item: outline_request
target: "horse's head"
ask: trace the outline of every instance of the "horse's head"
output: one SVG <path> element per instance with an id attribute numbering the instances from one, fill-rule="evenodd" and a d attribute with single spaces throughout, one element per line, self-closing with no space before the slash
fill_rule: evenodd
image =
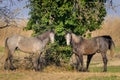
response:
<path id="1" fill-rule="evenodd" d="M 54 43 L 55 35 L 54 30 L 51 30 L 49 35 L 50 37 L 51 44 L 52 43 Z"/>
<path id="2" fill-rule="evenodd" d="M 65 36 L 66 41 L 67 45 L 70 45 L 71 39 L 71 33 L 69 32 L 67 32 Z"/>
<path id="3" fill-rule="evenodd" d="M 78 36 L 71 32 L 67 32 L 65 36 L 66 41 L 67 45 L 71 45 L 69 44 L 74 42 L 75 43 L 79 43 L 83 41 L 83 38 L 80 36 Z"/>

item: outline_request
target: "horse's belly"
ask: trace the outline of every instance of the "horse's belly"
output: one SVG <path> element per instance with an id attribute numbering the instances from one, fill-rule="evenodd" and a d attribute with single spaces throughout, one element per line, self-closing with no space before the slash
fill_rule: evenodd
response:
<path id="1" fill-rule="evenodd" d="M 20 47 L 22 48 L 19 47 L 18 49 L 23 52 L 30 53 L 34 53 L 33 49 L 29 47 Z"/>
<path id="2" fill-rule="evenodd" d="M 19 49 L 20 50 L 24 52 L 31 53 L 37 53 L 39 50 L 39 53 L 42 47 L 40 42 L 33 42 L 29 43 L 31 42 L 27 43 L 28 42 L 24 43 L 20 43 L 18 47 Z"/>
<path id="3" fill-rule="evenodd" d="M 94 48 L 91 47 L 91 48 L 84 49 L 83 54 L 86 55 L 92 54 L 96 53 L 96 50 L 98 49 Z"/>

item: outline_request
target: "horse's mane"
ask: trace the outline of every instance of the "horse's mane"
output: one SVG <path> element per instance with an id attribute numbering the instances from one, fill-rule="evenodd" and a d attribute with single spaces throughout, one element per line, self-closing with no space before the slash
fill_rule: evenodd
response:
<path id="1" fill-rule="evenodd" d="M 75 35 L 74 33 L 70 34 L 72 35 L 72 38 L 76 44 L 77 43 L 82 42 L 84 40 L 83 37 Z"/>
<path id="2" fill-rule="evenodd" d="M 112 39 L 111 36 L 108 35 L 104 35 L 100 37 L 102 37 L 108 39 Z"/>
<path id="3" fill-rule="evenodd" d="M 51 30 L 47 31 L 35 37 L 41 40 L 43 40 L 47 38 L 49 35 L 50 31 Z"/>
<path id="4" fill-rule="evenodd" d="M 104 35 L 100 36 L 97 36 L 93 38 L 97 38 L 101 37 L 107 39 L 112 39 L 110 35 Z"/>

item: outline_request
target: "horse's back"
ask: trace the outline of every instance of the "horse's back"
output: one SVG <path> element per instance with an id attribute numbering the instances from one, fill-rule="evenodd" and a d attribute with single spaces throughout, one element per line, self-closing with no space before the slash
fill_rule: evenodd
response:
<path id="1" fill-rule="evenodd" d="M 42 48 L 42 41 L 41 41 L 36 38 L 33 37 L 29 38 L 24 38 L 20 40 L 18 45 L 21 50 L 28 52 L 33 52 L 37 51 Z"/>

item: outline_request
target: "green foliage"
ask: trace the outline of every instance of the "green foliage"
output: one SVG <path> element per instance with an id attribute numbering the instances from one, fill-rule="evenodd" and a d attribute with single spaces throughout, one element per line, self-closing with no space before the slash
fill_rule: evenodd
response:
<path id="1" fill-rule="evenodd" d="M 71 55 L 72 55 L 71 48 L 70 46 L 59 46 L 58 43 L 53 43 L 55 44 L 49 44 L 47 47 L 47 49 L 45 55 L 46 60 L 47 64 L 46 62 L 47 65 L 56 64 L 54 65 L 60 66 L 62 62 L 63 63 L 67 63 L 68 62 Z"/>
<path id="2" fill-rule="evenodd" d="M 105 8 L 103 3 L 97 2 L 97 1 L 99 0 L 95 0 L 96 2 L 90 2 L 87 0 L 29 0 L 30 4 L 29 8 L 31 9 L 30 13 L 29 13 L 31 17 L 30 18 L 28 23 L 26 29 L 35 31 L 34 32 L 34 34 L 39 34 L 49 29 L 55 28 L 56 38 L 56 42 L 58 46 L 53 48 L 55 49 L 53 53 L 57 53 L 61 54 L 59 56 L 64 57 L 65 56 L 64 54 L 69 55 L 70 57 L 71 52 L 72 52 L 70 48 L 70 51 L 66 50 L 65 44 L 66 46 L 66 44 L 64 36 L 65 34 L 64 30 L 69 31 L 71 31 L 77 34 L 82 35 L 87 31 L 92 31 L 99 28 L 101 24 L 104 19 L 104 17 L 106 14 Z M 62 47 L 62 51 L 61 49 Z M 61 55 L 62 53 L 62 56 Z"/>

